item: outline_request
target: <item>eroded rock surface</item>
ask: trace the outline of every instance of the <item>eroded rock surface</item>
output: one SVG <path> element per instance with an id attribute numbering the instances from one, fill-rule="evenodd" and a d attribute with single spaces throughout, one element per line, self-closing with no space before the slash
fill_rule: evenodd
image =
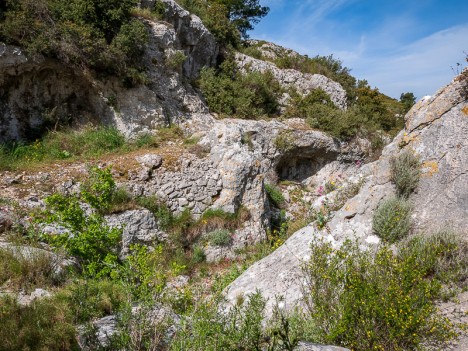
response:
<path id="1" fill-rule="evenodd" d="M 461 75 L 431 98 L 417 103 L 406 117 L 406 128 L 384 150 L 380 159 L 361 168 L 360 172 L 365 181 L 359 193 L 344 204 L 322 231 L 312 224 L 296 232 L 275 252 L 252 266 L 227 288 L 227 298 L 234 301 L 238 295 L 251 293 L 258 289 L 269 299 L 269 308 L 271 308 L 275 296 L 281 295 L 285 297 L 285 305 L 291 308 L 300 303 L 302 294 L 302 283 L 301 264 L 309 259 L 309 246 L 312 238 L 320 237 L 337 245 L 349 238 L 357 238 L 364 245 L 371 245 L 379 243 L 380 239 L 372 233 L 372 216 L 380 201 L 396 192 L 390 180 L 390 162 L 391 158 L 406 150 L 414 151 L 423 163 L 421 180 L 416 191 L 410 198 L 413 208 L 414 231 L 423 233 L 449 227 L 466 236 L 466 220 L 468 213 L 468 138 L 468 70 L 465 70 Z"/>

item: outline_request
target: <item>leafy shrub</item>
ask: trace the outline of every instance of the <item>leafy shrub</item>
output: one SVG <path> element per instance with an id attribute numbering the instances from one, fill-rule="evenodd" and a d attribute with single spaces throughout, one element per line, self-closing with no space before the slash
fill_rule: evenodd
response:
<path id="1" fill-rule="evenodd" d="M 110 169 L 102 170 L 91 168 L 91 180 L 87 183 L 79 196 L 65 196 L 61 194 L 53 194 L 45 199 L 46 207 L 44 217 L 36 220 L 60 225 L 65 228 L 65 232 L 57 235 L 42 234 L 41 238 L 55 247 L 64 249 L 71 255 L 80 259 L 86 274 L 90 276 L 108 276 L 118 266 L 119 262 L 117 251 L 122 233 L 121 229 L 109 227 L 99 212 L 93 213 L 88 215 L 80 205 L 80 201 L 85 201 L 97 211 L 103 211 L 109 207 L 109 202 L 115 189 L 115 184 L 110 173 Z"/>
<path id="2" fill-rule="evenodd" d="M 295 141 L 293 132 L 289 130 L 283 130 L 275 137 L 274 141 L 275 147 L 279 150 L 283 152 L 288 152 L 294 149 L 294 141 Z"/>
<path id="3" fill-rule="evenodd" d="M 81 69 L 85 67 L 109 74 L 119 74 L 130 84 L 139 83 L 134 79 L 138 77 L 141 55 L 148 40 L 148 33 L 143 23 L 133 18 L 131 12 L 133 7 L 137 5 L 137 0 L 121 0 L 110 2 L 103 0 L 73 0 L 65 2 L 58 0 L 40 0 L 36 1 L 24 0 L 8 0 L 0 30 L 0 37 L 9 43 L 23 46 L 30 55 L 41 54 L 58 59 Z"/>
<path id="4" fill-rule="evenodd" d="M 417 252 L 409 252 L 404 255 L 395 255 L 390 247 L 386 245 L 379 247 L 374 255 L 360 249 L 358 243 L 346 242 L 339 248 L 333 248 L 332 244 L 316 240 L 311 246 L 310 261 L 303 267 L 307 282 L 305 288 L 308 317 L 316 327 L 316 342 L 336 344 L 358 351 L 377 350 L 395 351 L 400 350 L 416 350 L 428 342 L 442 347 L 443 342 L 454 337 L 451 324 L 436 311 L 435 300 L 439 298 L 442 286 L 437 279 L 431 279 L 433 268 L 432 263 L 441 253 L 441 247 L 430 248 L 426 257 L 420 257 Z"/>
<path id="5" fill-rule="evenodd" d="M 205 98 L 211 110 L 218 113 L 229 116 L 235 116 L 239 118 L 253 119 L 276 114 L 278 110 L 278 102 L 281 92 L 281 88 L 279 84 L 270 72 L 263 73 L 257 72 L 242 73 L 237 70 L 234 61 L 226 60 L 220 67 L 219 72 L 212 68 L 206 68 L 202 70 L 200 77 L 199 84 Z"/>
<path id="6" fill-rule="evenodd" d="M 284 205 L 285 201 L 285 199 L 281 192 L 281 190 L 272 185 L 268 184 L 265 184 L 265 190 L 268 196 L 268 197 L 276 207 L 280 208 Z"/>
<path id="7" fill-rule="evenodd" d="M 28 306 L 20 306 L 14 297 L 7 296 L 0 296 L 0 338 L 1 342 L 0 349 L 6 351 L 27 350 L 36 351 L 49 350 L 53 351 L 72 350 L 79 350 L 76 340 L 75 329 L 72 323 L 72 315 L 67 305 L 55 299 L 48 298 L 38 299 L 34 301 Z"/>
<path id="8" fill-rule="evenodd" d="M 102 169 L 93 166 L 89 171 L 89 175 L 87 181 L 83 183 L 81 191 L 81 196 L 84 201 L 99 211 L 106 212 L 110 207 L 116 188 L 115 182 L 113 179 L 110 168 Z"/>
<path id="9" fill-rule="evenodd" d="M 387 106 L 385 98 L 379 93 L 377 89 L 371 89 L 368 87 L 362 87 L 355 90 L 357 98 L 347 110 L 339 110 L 331 101 L 328 95 L 322 89 L 316 89 L 312 91 L 306 96 L 302 96 L 293 91 L 290 92 L 291 97 L 290 104 L 285 113 L 287 117 L 297 117 L 306 118 L 307 123 L 313 128 L 319 129 L 329 133 L 333 136 L 342 139 L 349 139 L 359 134 L 359 133 L 370 136 L 378 130 L 393 133 L 402 128 L 403 124 L 403 120 L 396 117 L 394 112 Z"/>
<path id="10" fill-rule="evenodd" d="M 215 246 L 227 246 L 231 241 L 231 233 L 227 230 L 215 230 L 215 231 L 208 233 L 206 236 L 210 243 Z"/>
<path id="11" fill-rule="evenodd" d="M 411 226 L 411 206 L 405 199 L 389 198 L 381 202 L 375 211 L 373 217 L 373 231 L 380 237 L 390 243 L 393 243 L 407 236 L 409 233 Z"/>
<path id="12" fill-rule="evenodd" d="M 407 198 L 416 188 L 419 182 L 421 172 L 420 168 L 421 166 L 419 158 L 416 155 L 409 151 L 403 151 L 397 157 L 393 157 L 390 162 L 391 168 L 391 180 L 396 186 L 398 195 L 402 197 Z"/>

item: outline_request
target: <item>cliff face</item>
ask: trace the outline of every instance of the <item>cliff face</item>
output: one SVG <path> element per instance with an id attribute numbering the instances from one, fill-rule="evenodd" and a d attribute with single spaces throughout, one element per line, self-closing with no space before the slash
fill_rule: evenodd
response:
<path id="1" fill-rule="evenodd" d="M 390 179 L 390 160 L 405 151 L 410 150 L 418 155 L 422 163 L 422 176 L 418 187 L 410 199 L 413 210 L 414 231 L 418 233 L 429 233 L 444 228 L 451 228 L 461 235 L 467 236 L 466 219 L 468 215 L 468 141 L 466 137 L 468 130 L 468 69 L 429 99 L 418 102 L 406 116 L 406 127 L 384 150 L 380 159 L 359 169 L 356 173 L 363 177 L 364 183 L 358 194 L 346 202 L 342 208 L 336 212 L 330 222 L 320 231 L 313 223 L 295 233 L 275 252 L 253 265 L 227 288 L 227 296 L 233 302 L 238 295 L 251 293 L 258 289 L 268 298 L 271 307 L 277 295 L 284 295 L 286 305 L 291 308 L 300 303 L 302 295 L 302 283 L 301 266 L 309 257 L 309 246 L 313 237 L 321 237 L 339 246 L 346 239 L 358 238 L 362 245 L 375 245 L 381 240 L 372 232 L 372 216 L 380 201 L 395 193 L 395 188 Z"/>

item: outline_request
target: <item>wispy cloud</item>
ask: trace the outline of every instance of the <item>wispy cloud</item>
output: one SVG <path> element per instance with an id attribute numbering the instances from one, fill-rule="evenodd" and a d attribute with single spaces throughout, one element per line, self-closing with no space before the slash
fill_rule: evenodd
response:
<path id="1" fill-rule="evenodd" d="M 267 0 L 263 2 L 272 8 L 273 21 L 258 33 L 260 39 L 270 40 L 310 56 L 331 54 L 343 60 L 344 64 L 352 69 L 353 74 L 360 79 L 367 79 L 372 86 L 377 86 L 383 92 L 397 99 L 402 92 L 411 91 L 420 96 L 434 93 L 436 89 L 448 83 L 454 75 L 450 67 L 464 60 L 463 50 L 468 50 L 468 24 L 456 25 L 449 22 L 456 14 L 446 14 L 444 24 L 435 25 L 440 16 L 433 8 L 428 9 L 423 16 L 420 6 L 408 4 L 403 1 L 375 3 L 371 1 L 361 0 Z M 447 11 L 448 5 L 441 2 L 441 11 Z M 432 11 L 429 16 L 427 11 Z"/>

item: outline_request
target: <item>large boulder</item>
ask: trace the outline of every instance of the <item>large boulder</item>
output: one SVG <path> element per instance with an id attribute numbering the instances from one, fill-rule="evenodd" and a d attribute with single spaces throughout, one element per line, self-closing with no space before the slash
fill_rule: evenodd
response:
<path id="1" fill-rule="evenodd" d="M 292 308 L 301 303 L 303 282 L 301 265 L 310 258 L 309 246 L 313 237 L 320 237 L 337 245 L 350 238 L 357 238 L 363 246 L 377 244 L 381 240 L 372 232 L 372 218 L 375 210 L 382 199 L 395 193 L 395 188 L 390 179 L 390 160 L 403 152 L 410 150 L 418 155 L 422 163 L 422 176 L 418 187 L 410 199 L 413 209 L 414 231 L 425 233 L 448 227 L 465 235 L 468 215 L 468 140 L 466 136 L 468 132 L 468 69 L 439 91 L 433 97 L 417 103 L 406 116 L 406 128 L 384 150 L 380 160 L 362 167 L 361 173 L 365 181 L 359 193 L 348 201 L 334 216 L 324 229 L 320 230 L 312 224 L 296 232 L 275 252 L 253 265 L 226 289 L 227 299 L 234 301 L 238 295 L 251 293 L 258 289 L 269 301 L 267 306 L 270 312 L 276 296 L 284 295 L 286 307 Z"/>

